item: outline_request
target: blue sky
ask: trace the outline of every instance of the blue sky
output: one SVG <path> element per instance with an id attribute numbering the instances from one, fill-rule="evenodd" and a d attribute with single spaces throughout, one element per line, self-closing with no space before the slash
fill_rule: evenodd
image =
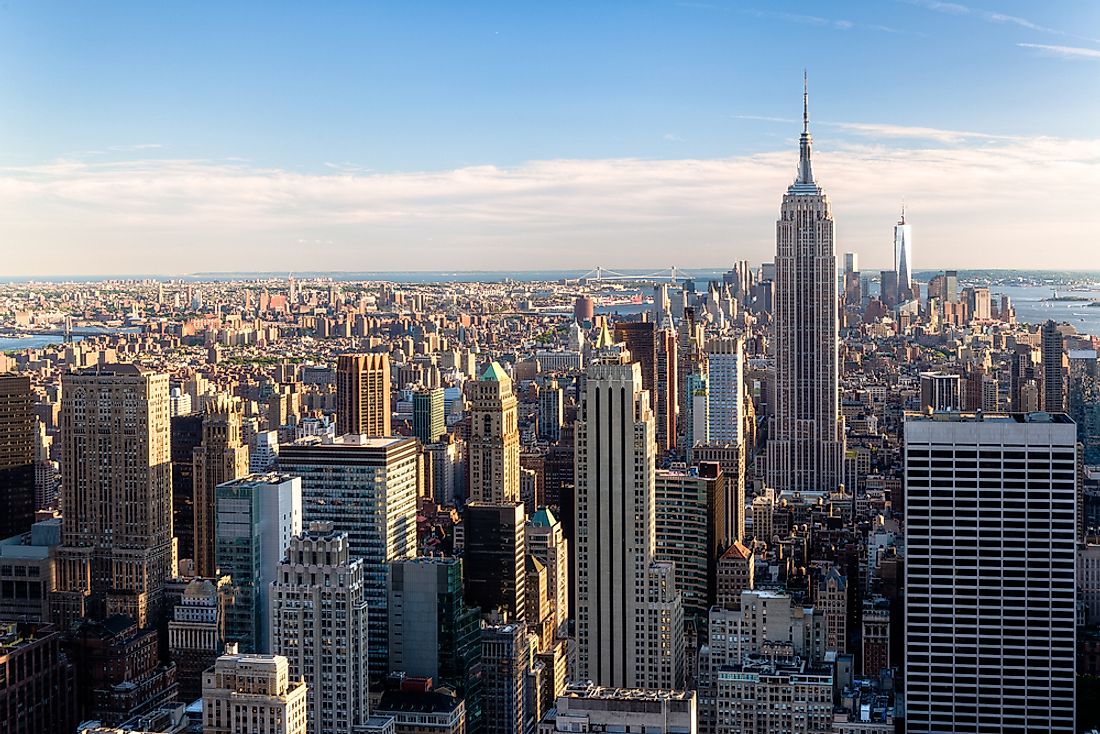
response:
<path id="1" fill-rule="evenodd" d="M 982 265 L 962 260 L 1010 250 L 1011 265 L 1042 264 L 1005 234 L 1034 236 L 1066 212 L 1041 206 L 1027 221 L 989 224 L 989 217 L 1026 216 L 1015 201 L 1003 211 L 955 211 L 935 182 L 981 185 L 954 172 L 994 161 L 995 173 L 1050 199 L 1066 195 L 1056 181 L 1081 175 L 1096 191 L 1100 106 L 1100 2 L 1006 2 L 977 6 L 923 0 L 866 2 L 289 3 L 8 2 L 0 5 L 0 173 L 0 244 L 13 243 L 21 251 L 13 266 L 23 274 L 52 272 L 66 264 L 92 272 L 131 262 L 134 271 L 183 272 L 213 268 L 186 258 L 219 257 L 228 270 L 263 258 L 271 269 L 301 269 L 319 254 L 351 269 L 377 265 L 397 269 L 470 265 L 587 267 L 594 248 L 607 255 L 603 265 L 668 264 L 670 250 L 688 266 L 767 258 L 779 196 L 793 169 L 802 69 L 808 66 L 819 178 L 834 197 L 838 227 L 867 263 L 886 265 L 875 238 L 887 239 L 899 199 L 911 202 L 920 266 Z M 1058 266 L 1071 265 L 1086 254 L 1073 249 Z M 724 194 L 744 197 L 745 203 L 723 208 Z M 957 242 L 977 238 L 979 246 L 960 253 Z M 745 196 L 767 185 L 766 197 Z"/>

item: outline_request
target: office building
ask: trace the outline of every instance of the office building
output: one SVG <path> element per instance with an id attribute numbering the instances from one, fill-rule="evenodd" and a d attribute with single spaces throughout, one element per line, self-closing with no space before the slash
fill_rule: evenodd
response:
<path id="1" fill-rule="evenodd" d="M 738 540 L 726 548 L 717 562 L 716 575 L 716 604 L 723 609 L 736 610 L 740 608 L 742 591 L 754 590 L 755 578 L 755 560 L 753 551 Z"/>
<path id="2" fill-rule="evenodd" d="M 6 538 L 30 531 L 36 507 L 35 496 L 35 445 L 37 430 L 33 408 L 34 401 L 28 376 L 0 373 L 0 503 L 4 508 L 4 512 L 0 513 L 0 538 Z"/>
<path id="3" fill-rule="evenodd" d="M 543 508 L 528 518 L 525 527 L 526 552 L 546 566 L 548 581 L 548 597 L 554 622 L 555 636 L 561 640 L 568 636 L 570 580 L 570 565 L 568 549 L 565 540 L 562 524 L 549 508 Z"/>
<path id="4" fill-rule="evenodd" d="M 369 719 L 367 694 L 369 686 L 367 664 L 367 603 L 365 599 L 363 559 L 350 557 L 347 534 L 334 532 L 330 524 L 312 523 L 307 532 L 292 539 L 285 557 L 276 570 L 271 588 L 270 636 L 273 653 L 287 658 L 291 679 L 305 681 L 308 689 L 308 730 L 317 734 L 352 734 Z"/>
<path id="5" fill-rule="evenodd" d="M 823 612 L 825 619 L 825 650 L 843 653 L 847 652 L 848 586 L 847 578 L 838 571 L 835 565 L 831 565 L 818 582 L 815 594 L 815 604 Z"/>
<path id="6" fill-rule="evenodd" d="M 146 714 L 176 699 L 178 695 L 175 664 L 161 662 L 158 655 L 158 633 L 154 628 L 141 629 L 132 618 L 124 614 L 118 614 L 101 621 L 89 619 L 77 621 L 66 636 L 63 646 L 64 652 L 75 667 L 78 714 L 80 719 L 94 719 L 109 725 L 116 725 L 135 716 Z"/>
<path id="7" fill-rule="evenodd" d="M 922 372 L 920 376 L 921 412 L 943 412 L 958 411 L 962 409 L 960 390 L 960 375 L 937 372 Z"/>
<path id="8" fill-rule="evenodd" d="M 279 454 L 278 430 L 258 431 L 250 442 L 249 463 L 249 473 L 266 473 L 272 471 L 276 468 Z"/>
<path id="9" fill-rule="evenodd" d="M 538 727 L 538 734 L 554 734 L 561 732 L 635 731 L 650 734 L 697 734 L 698 728 L 695 691 L 647 689 L 606 688 L 585 682 L 571 684 L 557 699 L 555 705 L 543 718 Z"/>
<path id="10" fill-rule="evenodd" d="M 52 518 L 32 524 L 30 532 L 0 540 L 0 620 L 16 620 L 29 623 L 44 623 L 50 620 L 50 597 L 57 584 L 56 550 L 60 542 L 61 518 Z"/>
<path id="11" fill-rule="evenodd" d="M 275 655 L 241 654 L 231 645 L 210 670 L 204 673 L 203 690 L 203 734 L 308 734 L 308 707 L 306 682 L 291 679 L 287 658 Z"/>
<path id="12" fill-rule="evenodd" d="M 656 425 L 655 432 L 658 449 L 662 453 L 676 449 L 678 442 L 678 428 L 679 363 L 677 335 L 667 320 L 664 327 L 657 330 L 655 334 L 656 346 L 656 355 L 654 385 L 654 414 Z"/>
<path id="13" fill-rule="evenodd" d="M 482 716 L 482 687 L 480 609 L 466 605 L 463 588 L 463 560 L 454 558 L 421 557 L 392 562 L 389 582 L 389 669 L 416 678 L 429 678 L 458 692 L 465 702 L 465 717 L 472 728 L 480 723 Z"/>
<path id="14" fill-rule="evenodd" d="M 465 702 L 453 691 L 443 688 L 435 691 L 433 681 L 402 679 L 399 686 L 383 691 L 376 710 L 376 716 L 380 719 L 392 719 L 393 734 L 463 734 L 479 731 L 479 727 L 469 723 Z"/>
<path id="15" fill-rule="evenodd" d="M 528 640 L 525 626 L 521 624 L 485 625 L 481 630 L 484 721 L 486 734 L 524 734 L 527 709 L 525 697 L 525 687 L 528 670 Z"/>
<path id="16" fill-rule="evenodd" d="M 444 405 L 444 391 L 442 387 L 420 389 L 413 393 L 413 433 L 424 445 L 436 443 L 446 432 Z"/>
<path id="17" fill-rule="evenodd" d="M 128 615 L 144 627 L 159 621 L 164 580 L 172 575 L 173 545 L 168 377 L 127 363 L 63 374 L 61 418 L 64 519 L 62 525 L 62 543 L 58 550 L 59 584 L 50 601 L 54 619 L 64 627 L 79 618 L 103 619 L 120 613 Z"/>
<path id="18" fill-rule="evenodd" d="M 364 560 L 365 594 L 368 606 L 368 649 L 371 678 L 380 679 L 387 671 L 387 579 L 391 562 L 416 556 L 417 440 L 412 437 L 379 438 L 351 434 L 332 439 L 306 438 L 282 447 L 279 462 L 282 470 L 301 478 L 305 521 L 331 523 L 334 531 L 348 533 L 350 555 Z"/>
<path id="19" fill-rule="evenodd" d="M 525 558 L 526 554 L 524 507 L 522 503 L 495 504 L 472 502 L 466 506 L 463 519 L 465 537 L 464 554 L 464 567 L 467 602 L 480 608 L 483 614 L 498 613 L 501 620 L 521 620 L 526 610 Z"/>
<path id="20" fill-rule="evenodd" d="M 360 434 L 379 437 L 392 436 L 391 421 L 391 388 L 389 354 L 345 354 L 338 357 L 336 376 L 337 404 L 337 433 L 341 435 L 348 434 Z"/>
<path id="21" fill-rule="evenodd" d="M 759 732 L 784 732 L 788 734 L 818 734 L 832 731 L 833 709 L 833 674 L 829 669 L 810 667 L 804 660 L 788 653 L 752 655 L 746 663 L 721 667 L 717 673 L 716 714 L 715 734 L 753 734 Z"/>
<path id="22" fill-rule="evenodd" d="M 882 670 L 890 667 L 891 647 L 891 602 L 882 595 L 863 599 L 861 621 L 861 644 L 862 648 L 861 669 L 865 676 L 877 677 Z"/>
<path id="23" fill-rule="evenodd" d="M 656 688 L 681 686 L 683 671 L 682 607 L 670 566 L 656 563 L 654 419 L 648 394 L 642 387 L 642 368 L 621 345 L 613 345 L 605 333 L 597 344 L 597 360 L 589 366 L 575 432 L 576 555 L 575 562 L 578 677 L 600 685 Z"/>
<path id="24" fill-rule="evenodd" d="M 202 442 L 193 452 L 194 512 L 194 537 L 193 548 L 196 574 L 207 577 L 216 576 L 215 552 L 216 486 L 249 474 L 249 450 L 241 441 L 241 407 L 239 401 L 220 395 L 206 400 L 203 407 Z"/>
<path id="25" fill-rule="evenodd" d="M 775 304 L 773 334 L 776 364 L 776 405 L 769 431 L 767 463 L 767 484 L 779 491 L 796 490 L 833 491 L 843 481 L 844 427 L 839 412 L 838 304 L 834 224 L 827 196 L 813 179 L 807 96 L 804 92 L 804 125 L 800 140 L 799 174 L 783 198 L 777 229 Z"/>
<path id="26" fill-rule="evenodd" d="M 559 440 L 564 417 L 564 393 L 556 380 L 552 380 L 540 389 L 539 396 L 538 434 L 540 440 L 551 442 L 555 442 Z"/>
<path id="27" fill-rule="evenodd" d="M 1078 442 L 1082 445 L 1082 459 L 1085 465 L 1094 466 L 1100 464 L 1100 370 L 1098 366 L 1096 349 L 1071 350 L 1068 355 L 1067 404 L 1067 411 L 1077 427 Z"/>
<path id="28" fill-rule="evenodd" d="M 1064 363 L 1064 338 L 1054 320 L 1048 320 L 1041 326 L 1042 378 L 1042 402 L 1043 410 L 1049 413 L 1060 413 L 1066 411 Z"/>
<path id="29" fill-rule="evenodd" d="M 267 620 L 270 608 L 270 585 L 277 567 L 292 538 L 302 532 L 302 483 L 299 477 L 282 474 L 266 474 L 243 477 L 218 486 L 216 490 L 216 513 L 215 524 L 217 541 L 215 559 L 220 573 L 231 576 L 233 601 L 226 610 L 226 640 L 236 644 L 241 651 L 251 653 L 267 653 L 270 649 Z"/>
<path id="30" fill-rule="evenodd" d="M 497 362 L 492 362 L 470 389 L 470 437 L 468 442 L 470 479 L 468 498 L 474 501 L 496 503 L 512 503 L 520 500 L 519 473 L 519 446 L 520 440 L 517 415 L 517 400 L 513 392 L 512 381 Z"/>
<path id="31" fill-rule="evenodd" d="M 224 649 L 225 637 L 225 607 L 230 578 L 223 577 L 216 580 L 196 578 L 188 583 L 179 602 L 172 611 L 172 617 L 168 623 L 168 641 L 169 657 L 175 665 L 180 700 L 190 702 L 202 697 L 202 673 L 213 665 Z"/>
<path id="32" fill-rule="evenodd" d="M 51 734 L 74 731 L 78 721 L 74 667 L 61 650 L 62 635 L 53 625 L 45 624 L 0 621 L 0 724 L 5 732 L 16 734 Z"/>
<path id="33" fill-rule="evenodd" d="M 195 510 L 194 505 L 194 450 L 202 444 L 204 415 L 200 414 L 175 415 L 170 418 L 170 451 L 172 483 L 173 530 L 177 545 L 177 558 L 182 559 L 194 559 Z"/>
<path id="34" fill-rule="evenodd" d="M 1075 536 L 1077 461 L 1075 426 L 1062 414 L 975 415 L 954 413 L 929 416 L 907 414 L 904 429 L 906 547 L 905 578 L 906 727 L 908 732 L 1070 731 L 1074 724 Z M 1006 537 L 1024 539 L 1042 537 L 1041 549 L 1028 542 L 1005 542 Z"/>
<path id="35" fill-rule="evenodd" d="M 719 526 L 724 519 L 719 512 L 724 503 L 717 493 L 725 488 L 721 483 L 707 482 L 696 470 L 689 471 L 683 466 L 668 470 L 657 470 L 655 474 L 655 540 L 657 557 L 674 563 L 677 588 L 681 595 L 684 615 L 704 619 L 715 598 L 714 578 L 715 564 L 724 541 Z"/>
<path id="36" fill-rule="evenodd" d="M 721 444 L 740 444 L 743 438 L 745 393 L 742 354 L 742 340 L 738 338 L 716 338 L 708 340 L 706 346 L 707 364 L 707 442 Z"/>

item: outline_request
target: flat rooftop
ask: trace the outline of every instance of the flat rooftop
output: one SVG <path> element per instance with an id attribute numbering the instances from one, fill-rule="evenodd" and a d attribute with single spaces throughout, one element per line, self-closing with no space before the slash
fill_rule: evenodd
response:
<path id="1" fill-rule="evenodd" d="M 1074 422 L 1064 413 L 1033 412 L 1029 413 L 1000 413 L 960 412 L 950 411 L 944 412 L 924 413 L 908 410 L 905 414 L 905 422 L 971 423 L 976 422 L 997 423 L 1042 424 L 1070 424 Z"/>
<path id="2" fill-rule="evenodd" d="M 664 700 L 689 700 L 695 697 L 695 691 L 655 689 L 623 688 L 602 687 L 591 684 L 573 684 L 566 687 L 561 697 L 585 699 L 628 700 L 649 700 L 653 701 Z"/>

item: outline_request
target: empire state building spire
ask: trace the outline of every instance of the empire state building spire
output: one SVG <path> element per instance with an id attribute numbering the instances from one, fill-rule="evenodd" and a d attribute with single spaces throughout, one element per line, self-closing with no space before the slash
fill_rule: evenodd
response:
<path id="1" fill-rule="evenodd" d="M 814 181 L 811 163 L 811 155 L 812 139 L 809 129 L 808 96 L 808 76 L 804 70 L 804 88 L 803 101 L 804 105 L 803 120 L 803 130 L 800 137 L 800 154 L 798 175 L 794 183 L 790 188 L 790 193 L 817 193 L 818 190 Z"/>

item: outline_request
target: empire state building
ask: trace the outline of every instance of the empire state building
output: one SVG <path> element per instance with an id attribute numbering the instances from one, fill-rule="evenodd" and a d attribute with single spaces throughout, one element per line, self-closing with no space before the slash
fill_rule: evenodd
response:
<path id="1" fill-rule="evenodd" d="M 767 481 L 776 490 L 835 490 L 842 480 L 844 448 L 844 425 L 839 413 L 838 294 L 833 218 L 827 197 L 814 180 L 811 164 L 811 136 L 809 131 L 808 94 L 804 87 L 804 128 L 800 138 L 800 157 L 797 177 L 783 197 L 776 233 L 774 334 L 773 338 L 776 361 L 776 411 L 770 422 L 767 461 Z"/>

